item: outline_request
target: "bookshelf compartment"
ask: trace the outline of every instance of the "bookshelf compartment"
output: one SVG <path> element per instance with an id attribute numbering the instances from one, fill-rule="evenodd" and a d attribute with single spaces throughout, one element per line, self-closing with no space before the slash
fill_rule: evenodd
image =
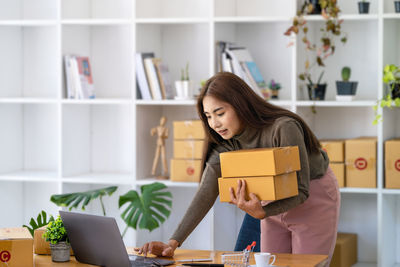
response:
<path id="1" fill-rule="evenodd" d="M 136 17 L 139 18 L 207 18 L 209 15 L 209 6 L 210 1 L 198 0 L 136 0 Z"/>
<path id="2" fill-rule="evenodd" d="M 383 113 L 382 115 L 383 121 L 381 122 L 383 127 L 383 136 L 384 140 L 400 137 L 400 108 L 395 107 L 391 108 L 384 107 L 386 108 L 383 109 Z"/>
<path id="3" fill-rule="evenodd" d="M 358 250 L 358 263 L 373 263 L 376 267 L 377 257 L 377 225 L 378 221 L 377 216 L 377 194 L 357 194 L 347 193 L 345 194 L 341 194 L 341 206 L 338 229 L 338 232 L 352 233 L 356 233 L 358 240 L 357 244 Z M 368 210 L 368 212 L 364 211 Z"/>
<path id="4" fill-rule="evenodd" d="M 0 228 L 7 227 L 22 227 L 22 225 L 29 225 L 30 220 L 32 217 L 36 220 L 39 213 L 43 210 L 49 215 L 57 216 L 58 212 L 58 207 L 50 201 L 50 196 L 53 194 L 57 194 L 58 187 L 56 183 L 34 182 L 25 182 L 3 181 L 0 190 L 0 202 L 3 203 L 2 208 L 2 213 L 8 215 L 2 217 L 0 224 Z"/>
<path id="5" fill-rule="evenodd" d="M 400 257 L 398 253 L 400 245 L 400 194 L 383 194 L 382 201 L 382 225 L 385 225 L 382 230 L 382 266 L 396 266 L 400 264 Z"/>
<path id="6" fill-rule="evenodd" d="M 57 106 L 53 104 L 2 104 L 0 107 L 0 123 L 4 126 L 1 132 L 0 145 L 2 148 L 0 154 L 1 163 L 0 172 L 5 175 L 21 172 L 26 174 L 27 178 L 37 176 L 38 173 L 44 173 L 46 178 L 57 177 L 58 163 L 58 152 L 59 150 L 57 137 L 59 133 L 57 128 L 58 120 L 58 113 Z"/>
<path id="7" fill-rule="evenodd" d="M 384 14 L 394 14 L 395 12 L 395 5 L 393 0 L 383 0 L 383 10 Z"/>
<path id="8" fill-rule="evenodd" d="M 347 21 L 345 20 L 342 25 L 342 32 L 348 33 L 348 39 L 346 44 L 341 43 L 339 38 L 335 38 L 335 53 L 323 61 L 326 67 L 321 68 L 316 65 L 311 71 L 312 82 L 316 83 L 323 69 L 324 74 L 321 80 L 322 83 L 328 83 L 325 100 L 336 100 L 336 81 L 342 81 L 341 74 L 342 67 L 347 66 L 351 68 L 351 74 L 350 81 L 358 81 L 356 94 L 353 100 L 373 100 L 377 98 L 378 92 L 378 84 L 377 82 L 379 73 L 378 66 L 378 54 L 369 52 L 378 50 L 378 23 L 375 21 Z M 304 43 L 297 37 L 298 42 L 297 51 L 297 64 L 298 74 L 304 71 L 304 67 L 307 57 L 310 61 L 311 66 L 315 60 L 315 53 L 306 52 Z M 324 21 L 313 21 L 309 24 L 309 29 L 308 38 L 312 44 L 317 40 L 320 47 L 320 28 L 325 26 Z M 297 74 L 298 86 L 307 89 L 305 82 L 300 80 Z M 298 100 L 308 100 L 308 95 L 298 95 Z M 371 33 L 374 33 L 376 38 L 372 38 Z"/>
<path id="9" fill-rule="evenodd" d="M 267 17 L 271 18 L 278 17 L 286 17 L 288 18 L 294 16 L 296 12 L 295 7 L 290 0 L 274 1 L 252 0 L 214 0 L 215 17 Z"/>
<path id="10" fill-rule="evenodd" d="M 400 65 L 400 52 L 397 45 L 400 41 L 400 20 L 394 19 L 385 19 L 384 22 L 384 31 L 383 54 L 383 66 L 386 64 L 391 64 Z M 392 0 L 391 3 L 393 4 Z"/>
<path id="11" fill-rule="evenodd" d="M 3 0 L 0 4 L 0 21 L 5 20 L 41 20 L 56 19 L 58 10 L 58 1 L 50 0 Z"/>
<path id="12" fill-rule="evenodd" d="M 289 22 L 276 22 L 272 23 L 216 23 L 215 30 L 215 41 L 233 42 L 238 46 L 246 47 L 257 66 L 267 85 L 272 78 L 283 87 L 279 90 L 279 100 L 291 100 L 291 83 L 293 72 L 291 68 L 284 67 L 291 64 L 293 57 L 293 49 L 287 47 L 290 40 L 283 35 L 285 29 L 289 27 Z M 273 40 L 269 36 L 274 36 Z"/>
<path id="13" fill-rule="evenodd" d="M 93 184 L 69 183 L 62 183 L 62 194 L 70 193 L 83 192 L 91 190 L 94 190 L 111 186 L 118 186 L 117 190 L 110 196 L 108 195 L 102 197 L 102 201 L 104 205 L 104 209 L 106 213 L 106 216 L 115 218 L 121 234 L 123 233 L 126 227 L 126 224 L 121 217 L 122 212 L 125 208 L 125 206 L 121 209 L 118 208 L 118 202 L 120 196 L 126 194 L 132 187 L 128 185 L 115 185 Z M 73 212 L 85 213 L 94 215 L 103 216 L 103 211 L 99 197 L 93 200 L 85 207 L 85 211 L 81 210 L 82 203 L 78 205 L 78 209 L 70 210 Z M 134 241 L 134 233 L 135 231 L 131 228 L 129 228 L 126 233 L 123 239 L 126 246 L 135 246 Z M 68 209 L 64 208 L 62 209 L 68 211 Z"/>
<path id="14" fill-rule="evenodd" d="M 338 3 L 338 5 L 341 10 L 341 15 L 358 15 L 359 13 L 358 5 L 358 1 L 351 1 L 339 0 Z M 381 1 L 377 0 L 369 0 L 369 13 L 367 14 L 378 14 L 379 2 Z M 365 16 L 365 14 L 360 14 L 361 16 Z"/>
<path id="15" fill-rule="evenodd" d="M 65 19 L 116 19 L 114 18 L 123 19 L 128 19 L 132 17 L 132 0 L 98 0 L 94 1 L 88 0 L 61 0 L 61 4 L 62 18 Z"/>
<path id="16" fill-rule="evenodd" d="M 106 179 L 114 174 L 127 178 L 132 172 L 132 113 L 132 109 L 130 105 L 69 105 L 67 104 L 62 107 L 63 121 L 62 137 L 63 177 L 79 180 L 79 176 L 84 176 L 95 177 L 95 174 L 110 174 Z M 120 184 L 122 179 L 118 179 Z"/>
<path id="17" fill-rule="evenodd" d="M 2 59 L 0 65 L 0 79 L 2 82 L 2 89 L 0 93 L 0 98 L 56 98 L 58 95 L 58 79 L 60 74 L 58 64 L 58 55 L 57 50 L 58 46 L 57 35 L 57 28 L 53 26 L 0 26 L 0 35 L 4 37 L 0 45 L 0 56 Z"/>
<path id="18" fill-rule="evenodd" d="M 159 240 L 165 242 L 170 238 L 179 224 L 191 202 L 191 201 L 197 190 L 197 188 L 168 187 L 167 190 L 171 192 L 173 197 L 171 213 L 168 219 L 158 228 L 151 232 L 142 229 L 137 231 L 137 246 L 141 246 L 150 240 Z M 212 249 L 211 244 L 212 244 L 211 237 L 212 222 L 211 213 L 208 213 L 182 245 L 180 248 L 185 249 L 195 249 L 208 250 Z"/>
<path id="19" fill-rule="evenodd" d="M 209 25 L 205 23 L 197 23 L 193 24 L 137 24 L 136 49 L 137 52 L 154 52 L 156 58 L 161 58 L 162 62 L 168 65 L 169 71 L 169 77 L 174 89 L 174 81 L 181 79 L 181 70 L 185 68 L 187 63 L 189 63 L 189 78 L 194 84 L 194 93 L 197 94 L 199 90 L 201 81 L 209 78 L 210 74 L 210 51 L 209 40 Z M 175 88 L 174 90 L 176 96 Z"/>
<path id="20" fill-rule="evenodd" d="M 343 107 L 339 108 L 331 107 L 297 107 L 297 113 L 303 118 L 314 133 L 319 139 L 341 139 L 354 138 L 362 136 L 377 136 L 377 127 L 372 124 L 374 117 L 374 112 L 372 107 Z M 314 114 L 311 110 L 315 108 L 316 113 Z M 336 119 L 340 117 L 340 121 Z M 335 121 L 334 125 L 331 121 Z"/>
<path id="21" fill-rule="evenodd" d="M 131 48 L 132 43 L 131 40 L 132 34 L 130 26 L 103 26 L 99 25 L 95 26 L 81 25 L 63 25 L 62 30 L 62 55 L 69 54 L 89 57 L 91 68 L 95 94 L 95 98 L 113 98 L 130 99 L 132 95 L 132 74 L 133 54 Z M 66 98 L 65 72 L 63 74 L 63 98 Z M 63 66 L 63 72 L 65 71 Z"/>
<path id="22" fill-rule="evenodd" d="M 199 120 L 195 106 L 138 106 L 136 113 L 137 128 L 136 133 L 136 141 L 137 151 L 141 151 L 141 153 L 137 154 L 136 173 L 136 180 L 140 180 L 151 177 L 151 172 L 156 146 L 157 137 L 150 134 L 151 129 L 158 126 L 160 122 L 160 118 L 164 115 L 167 119 L 166 126 L 168 129 L 169 135 L 166 141 L 166 156 L 168 168 L 170 172 L 170 161 L 173 157 L 173 121 L 184 120 Z M 157 172 L 161 172 L 161 159 L 160 157 L 157 168 Z"/>

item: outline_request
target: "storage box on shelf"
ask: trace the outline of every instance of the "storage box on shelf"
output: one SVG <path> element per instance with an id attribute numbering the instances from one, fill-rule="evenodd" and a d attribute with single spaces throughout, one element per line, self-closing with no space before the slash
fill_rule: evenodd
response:
<path id="1" fill-rule="evenodd" d="M 400 139 L 393 139 L 385 141 L 385 161 L 384 159 L 385 165 L 385 188 L 391 188 L 400 189 Z"/>
<path id="2" fill-rule="evenodd" d="M 333 267 L 350 267 L 357 263 L 357 234 L 345 233 L 338 233 L 334 252 L 330 266 Z"/>
<path id="3" fill-rule="evenodd" d="M 320 141 L 322 149 L 326 151 L 328 155 L 330 162 L 330 166 L 336 177 L 338 181 L 339 187 L 345 187 L 345 179 L 344 156 L 344 140 L 322 140 Z"/>

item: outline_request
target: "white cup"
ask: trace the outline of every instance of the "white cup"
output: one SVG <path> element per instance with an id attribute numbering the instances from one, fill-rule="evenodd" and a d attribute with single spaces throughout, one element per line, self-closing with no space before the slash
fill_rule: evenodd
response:
<path id="1" fill-rule="evenodd" d="M 271 254 L 271 253 L 266 252 L 262 252 L 260 253 L 255 253 L 254 255 L 257 267 L 267 267 L 273 265 L 276 259 L 276 256 Z M 269 261 L 272 259 L 272 262 Z"/>

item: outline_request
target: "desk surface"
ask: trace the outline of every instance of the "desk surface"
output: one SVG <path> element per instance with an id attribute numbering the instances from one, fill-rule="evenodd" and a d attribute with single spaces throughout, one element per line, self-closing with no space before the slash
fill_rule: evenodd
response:
<path id="1" fill-rule="evenodd" d="M 283 254 L 276 254 L 276 259 L 275 266 L 306 267 L 323 266 L 323 263 L 326 261 L 327 257 L 326 255 L 317 255 Z M 61 263 L 55 263 L 51 261 L 51 256 L 43 255 L 35 255 L 34 257 L 35 267 L 84 267 L 95 266 L 93 265 L 83 264 L 76 261 L 74 257 L 71 257 L 71 262 Z M 174 260 L 186 259 L 207 258 L 212 257 L 211 251 L 203 250 L 189 250 L 177 249 L 175 252 Z M 215 252 L 215 263 L 220 263 L 221 259 L 220 255 L 224 252 L 217 251 L 219 252 Z M 254 264 L 254 258 L 252 255 L 250 258 L 250 264 Z M 128 252 L 133 254 L 133 249 L 128 248 Z M 174 266 L 179 266 L 179 262 L 178 264 Z"/>

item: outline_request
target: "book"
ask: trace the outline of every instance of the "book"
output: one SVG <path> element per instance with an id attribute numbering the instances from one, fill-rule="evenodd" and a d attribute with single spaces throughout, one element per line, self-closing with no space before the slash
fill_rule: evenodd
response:
<path id="1" fill-rule="evenodd" d="M 91 68 L 89 58 L 86 56 L 77 56 L 76 59 L 78 67 L 80 85 L 81 85 L 82 94 L 82 98 L 87 99 L 91 99 L 95 98 L 95 94 L 92 76 Z"/>
<path id="2" fill-rule="evenodd" d="M 144 61 L 145 70 L 148 78 L 149 86 L 152 96 L 154 100 L 162 100 L 162 97 L 160 85 L 158 79 L 156 70 L 153 62 L 153 58 L 145 58 Z"/>
<path id="3" fill-rule="evenodd" d="M 158 79 L 161 87 L 161 90 L 163 94 L 163 99 L 173 99 L 175 94 L 174 93 L 174 89 L 171 82 L 169 70 L 168 65 L 164 63 L 160 60 L 153 60 L 154 63 L 156 68 L 157 72 Z"/>
<path id="4" fill-rule="evenodd" d="M 72 99 L 75 98 L 75 89 L 73 85 L 72 75 L 71 70 L 72 72 L 72 68 L 70 59 L 70 55 L 64 55 L 64 70 L 66 95 L 68 99 Z"/>
<path id="5" fill-rule="evenodd" d="M 83 97 L 83 95 L 82 86 L 80 82 L 79 71 L 78 63 L 76 57 L 77 56 L 70 56 L 71 74 L 71 78 L 74 89 L 75 94 L 74 97 L 76 99 L 82 99 Z"/>
<path id="6" fill-rule="evenodd" d="M 151 100 L 153 98 L 152 97 L 149 86 L 148 78 L 145 70 L 144 61 L 145 58 L 154 58 L 154 54 L 153 52 L 149 52 L 147 53 L 136 53 L 135 61 L 136 73 L 136 77 L 141 94 L 141 99 L 147 100 Z"/>

